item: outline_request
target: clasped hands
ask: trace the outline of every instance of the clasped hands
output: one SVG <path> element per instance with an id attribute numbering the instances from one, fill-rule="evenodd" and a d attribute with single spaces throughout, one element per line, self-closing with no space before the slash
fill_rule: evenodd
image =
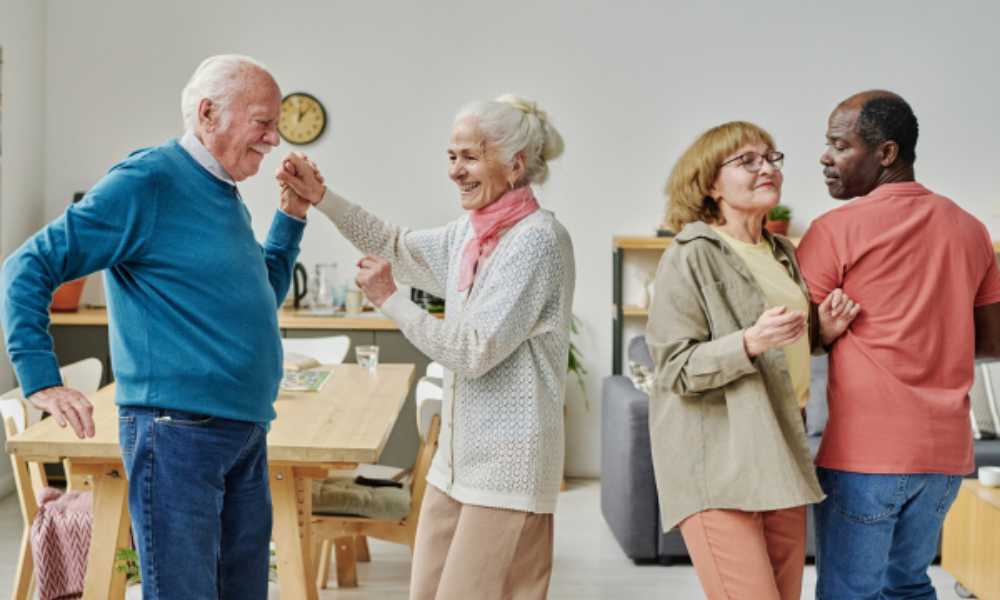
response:
<path id="1" fill-rule="evenodd" d="M 752 358 L 772 349 L 783 347 L 794 342 L 806 333 L 807 322 L 806 315 L 799 311 L 793 311 L 781 305 L 764 311 L 755 324 L 744 331 L 744 344 L 747 354 Z M 837 288 L 830 293 L 818 307 L 820 337 L 824 346 L 828 347 L 844 333 L 860 312 L 861 306 L 848 297 L 841 289 Z"/>
<path id="2" fill-rule="evenodd" d="M 324 179 L 316 164 L 302 153 L 290 153 L 282 162 L 275 175 L 281 189 L 281 210 L 303 219 L 310 206 L 315 206 L 321 202 L 326 192 Z M 357 264 L 359 271 L 354 281 L 376 307 L 380 307 L 397 289 L 393 278 L 390 262 L 373 255 L 365 255 Z"/>

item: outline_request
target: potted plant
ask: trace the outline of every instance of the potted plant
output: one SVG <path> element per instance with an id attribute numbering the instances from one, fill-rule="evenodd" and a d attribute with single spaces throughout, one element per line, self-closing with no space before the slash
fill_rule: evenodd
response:
<path id="1" fill-rule="evenodd" d="M 134 548 L 118 548 L 116 554 L 115 561 L 116 563 L 115 570 L 120 573 L 124 573 L 126 577 L 126 600 L 141 599 L 141 577 L 138 553 Z"/>
<path id="2" fill-rule="evenodd" d="M 80 299 L 86 282 L 86 278 L 81 278 L 61 284 L 56 290 L 53 295 L 50 310 L 54 312 L 76 312 L 79 308 Z"/>
<path id="3" fill-rule="evenodd" d="M 56 312 L 74 312 L 78 310 L 81 296 L 86 282 L 86 277 L 64 283 L 55 290 L 51 302 L 50 310 Z M 83 192 L 75 192 L 72 203 L 77 203 L 81 201 L 86 194 Z"/>
<path id="4" fill-rule="evenodd" d="M 571 340 L 569 346 L 567 375 L 572 374 L 575 378 L 578 385 L 583 393 L 586 409 L 589 410 L 589 398 L 587 395 L 584 378 L 584 376 L 588 373 L 582 362 L 582 358 L 578 347 Z M 571 332 L 571 336 L 579 333 L 577 317 L 572 316 L 570 326 Z"/>
<path id="5" fill-rule="evenodd" d="M 780 204 L 770 209 L 765 226 L 771 233 L 783 235 L 787 235 L 791 216 L 791 207 Z"/>

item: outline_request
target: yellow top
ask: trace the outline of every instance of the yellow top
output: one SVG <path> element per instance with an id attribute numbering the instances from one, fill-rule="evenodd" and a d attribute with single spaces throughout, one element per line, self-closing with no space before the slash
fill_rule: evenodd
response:
<path id="1" fill-rule="evenodd" d="M 791 277 L 782 264 L 775 259 L 771 246 L 763 237 L 756 245 L 736 239 L 717 228 L 712 228 L 723 239 L 746 264 L 756 280 L 768 302 L 768 307 L 782 306 L 809 315 L 809 302 L 796 282 Z M 809 398 L 811 357 L 807 327 L 807 333 L 791 344 L 783 347 L 794 391 L 800 408 L 804 408 Z"/>

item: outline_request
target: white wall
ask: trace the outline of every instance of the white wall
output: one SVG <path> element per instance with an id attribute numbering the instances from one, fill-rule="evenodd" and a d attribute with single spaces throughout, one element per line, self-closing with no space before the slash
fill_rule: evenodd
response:
<path id="1" fill-rule="evenodd" d="M 0 91 L 3 95 L 2 144 L 2 177 L 0 185 L 0 260 L 20 244 L 41 222 L 44 200 L 43 178 L 44 164 L 44 22 L 45 4 L 31 0 L 0 0 L 0 45 L 3 49 L 3 80 L 0 84 Z M 0 498 L 14 489 L 9 460 L 0 460 Z M 17 386 L 8 362 L 0 359 L 0 393 Z M 0 427 L 0 448 L 5 441 Z M 0 353 L 3 353 L 3 341 L 0 335 Z"/>
<path id="2" fill-rule="evenodd" d="M 139 3 L 123 1 L 75 2 L 50 0 L 47 13 L 46 216 L 62 211 L 73 190 L 87 188 L 131 149 L 157 143 L 179 132 L 178 92 L 201 58 L 219 52 L 246 52 L 271 65 L 284 91 L 306 90 L 323 100 L 332 119 L 325 137 L 307 149 L 335 187 L 389 219 L 415 228 L 439 224 L 458 215 L 456 192 L 446 177 L 445 146 L 453 112 L 466 101 L 511 91 L 538 99 L 565 136 L 568 151 L 554 166 L 541 200 L 562 219 L 575 239 L 578 276 L 575 310 L 586 327 L 580 343 L 588 365 L 589 413 L 579 397 L 570 398 L 568 472 L 589 476 L 599 472 L 599 382 L 610 370 L 611 236 L 651 233 L 664 212 L 661 189 L 672 162 L 699 131 L 728 119 L 751 119 L 770 129 L 787 155 L 785 201 L 795 209 L 793 233 L 800 233 L 810 219 L 835 205 L 827 197 L 818 166 L 828 112 L 845 95 L 874 86 L 894 89 L 910 100 L 923 125 L 917 167 L 919 179 L 978 214 L 1000 238 L 1000 209 L 996 200 L 1000 125 L 994 115 L 1000 80 L 993 75 L 1000 45 L 993 26 L 1000 21 L 1000 4 L 986 2 L 915 5 L 907 1 L 822 3 L 796 1 L 715 4 L 512 0 L 486 3 L 416 2 L 203 2 Z M 346 268 L 357 256 L 319 216 L 305 234 L 303 261 L 337 259 Z M 262 235 L 270 221 L 276 195 L 270 177 L 285 147 L 265 161 L 264 174 L 242 186 Z"/>

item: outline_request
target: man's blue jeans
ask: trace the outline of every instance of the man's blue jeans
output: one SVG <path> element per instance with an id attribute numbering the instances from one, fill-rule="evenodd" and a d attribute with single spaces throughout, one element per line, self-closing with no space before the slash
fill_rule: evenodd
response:
<path id="1" fill-rule="evenodd" d="M 145 600 L 207 600 L 211 599 L 266 600 L 272 519 L 266 450 L 266 431 L 262 425 L 156 408 L 121 406 L 119 410 L 120 443 L 129 485 L 129 507 L 141 565 L 143 596 Z"/>
<path id="2" fill-rule="evenodd" d="M 941 528 L 945 515 L 957 496 L 961 479 L 958 475 L 912 474 L 888 475 L 855 473 L 818 467 L 818 478 L 827 498 L 814 508 L 816 530 L 817 600 L 937 599 L 926 570 L 937 554 Z"/>

